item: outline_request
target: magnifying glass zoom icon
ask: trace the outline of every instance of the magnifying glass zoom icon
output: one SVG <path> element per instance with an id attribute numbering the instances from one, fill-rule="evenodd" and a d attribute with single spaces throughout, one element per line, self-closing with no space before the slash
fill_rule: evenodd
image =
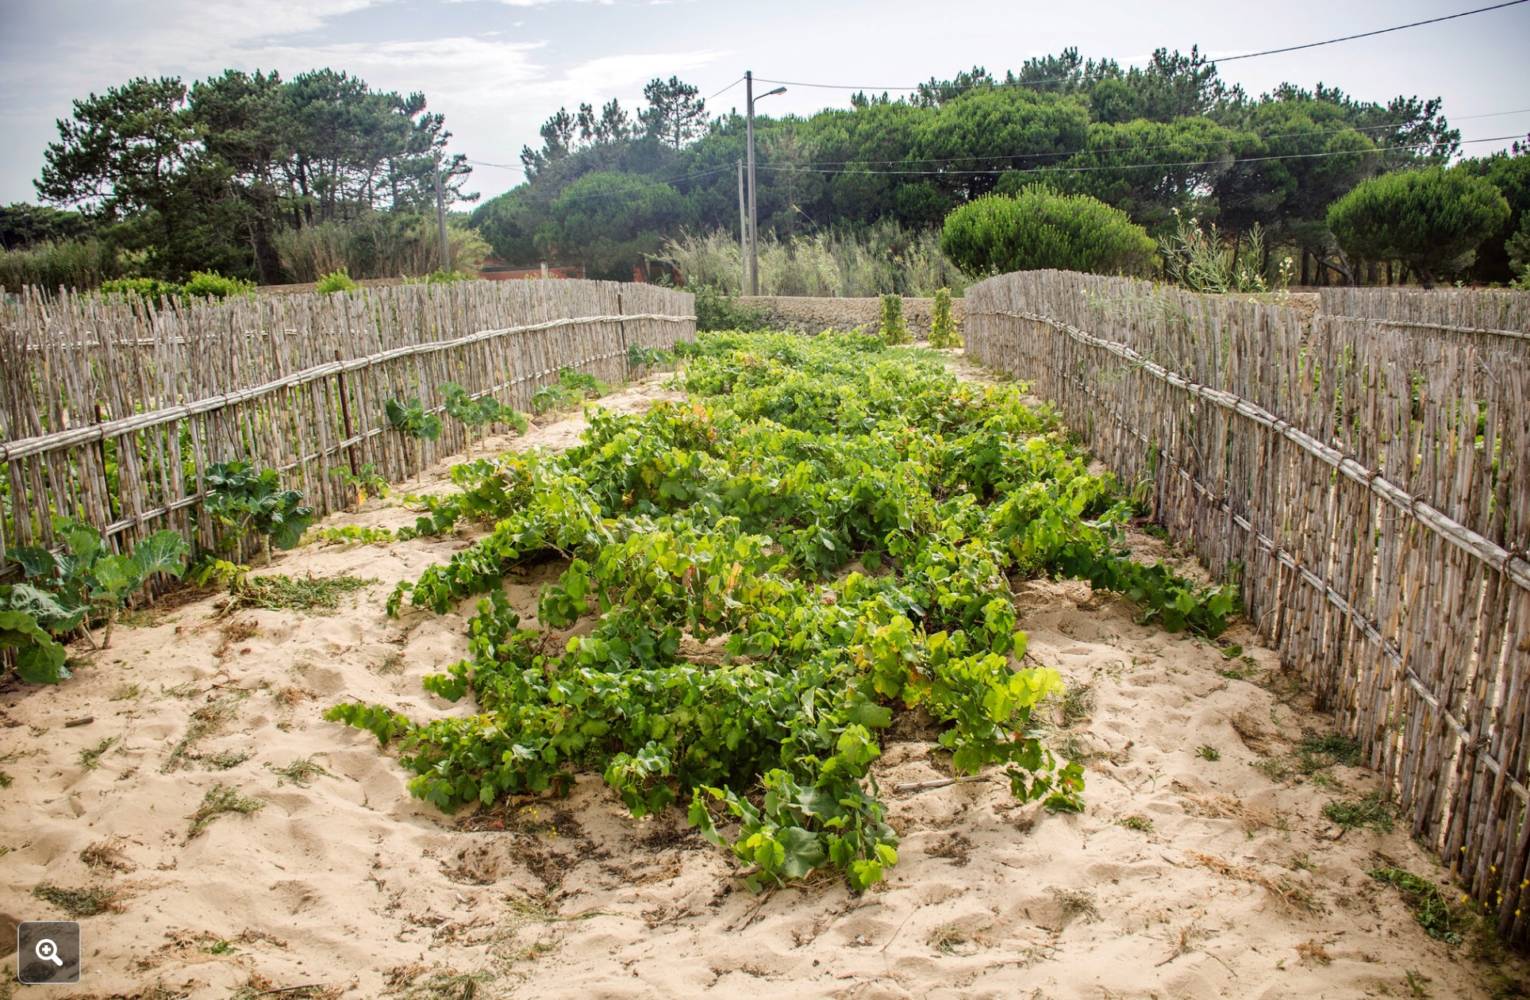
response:
<path id="1" fill-rule="evenodd" d="M 45 962 L 50 962 L 61 969 L 64 964 L 58 955 L 58 947 L 52 939 L 45 938 L 38 941 L 35 946 L 35 953 L 37 958 Z"/>

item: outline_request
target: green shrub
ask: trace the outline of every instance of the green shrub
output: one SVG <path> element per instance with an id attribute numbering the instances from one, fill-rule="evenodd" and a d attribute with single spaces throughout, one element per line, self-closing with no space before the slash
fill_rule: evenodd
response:
<path id="1" fill-rule="evenodd" d="M 894 294 L 881 296 L 881 316 L 879 334 L 886 344 L 893 345 L 908 343 L 911 338 L 903 314 L 901 297 Z"/>
<path id="2" fill-rule="evenodd" d="M 303 534 L 314 519 L 313 507 L 302 504 L 303 497 L 300 491 L 281 488 L 278 472 L 274 469 L 258 467 L 247 461 L 235 460 L 210 466 L 205 474 L 206 497 L 204 508 L 215 521 L 225 529 L 225 541 L 235 544 L 250 532 L 260 536 L 269 562 L 271 547 L 290 549 L 298 545 Z"/>
<path id="3" fill-rule="evenodd" d="M 255 288 L 254 282 L 224 276 L 216 272 L 193 271 L 189 280 L 179 287 L 185 298 L 222 299 L 237 295 L 252 295 Z"/>
<path id="4" fill-rule="evenodd" d="M 174 283 L 147 277 L 133 277 L 109 280 L 102 283 L 99 290 L 102 295 L 129 298 L 138 298 L 158 306 L 179 295 L 182 288 Z"/>
<path id="5" fill-rule="evenodd" d="M 358 287 L 357 283 L 350 277 L 344 267 L 319 277 L 315 285 L 315 292 L 323 294 L 341 293 L 355 291 Z"/>
<path id="6" fill-rule="evenodd" d="M 524 434 L 529 425 L 525 417 L 509 406 L 502 404 L 490 394 L 475 398 L 459 384 L 449 381 L 439 388 L 447 415 L 463 424 L 467 441 L 467 454 L 471 457 L 476 436 L 481 434 L 484 427 L 494 424 L 505 424 L 511 427 L 518 433 Z"/>
<path id="7" fill-rule="evenodd" d="M 724 291 L 715 286 L 702 284 L 694 288 L 697 331 L 716 331 L 729 330 L 749 332 L 763 330 L 768 322 L 763 310 L 740 305 Z"/>
<path id="8" fill-rule="evenodd" d="M 1143 228 L 1131 222 L 1126 213 L 1087 195 L 1063 195 L 1033 184 L 1013 196 L 990 195 L 962 205 L 945 217 L 941 241 L 942 250 L 968 273 L 981 276 L 1033 269 L 1057 269 L 1110 274 L 1140 274 L 1150 270 L 1156 246 Z"/>
<path id="9" fill-rule="evenodd" d="M 1400 260 L 1412 267 L 1426 288 L 1440 278 L 1471 266 L 1477 246 L 1506 226 L 1511 212 L 1507 201 L 1491 182 L 1456 169 L 1434 168 L 1393 172 L 1362 182 L 1328 208 L 1327 223 L 1344 252 L 1354 258 L 1370 260 Z"/>
<path id="10" fill-rule="evenodd" d="M 424 440 L 436 440 L 440 435 L 443 426 L 440 417 L 427 409 L 417 396 L 405 402 L 397 399 L 388 399 L 385 403 L 385 414 L 390 426 L 409 438 Z"/>
<path id="11" fill-rule="evenodd" d="M 116 617 L 129 598 L 160 573 L 177 578 L 184 574 L 189 547 L 181 534 L 169 529 L 150 534 L 122 553 L 114 552 L 96 528 L 83 522 L 59 521 L 56 528 L 59 552 L 39 546 L 17 547 L 7 554 L 20 568 L 23 581 L 0 585 L 0 649 L 15 650 L 17 674 L 28 683 L 56 683 L 68 677 L 65 648 L 57 639 L 68 637 L 101 621 L 105 624 L 101 647 L 108 647 Z"/>
<path id="12" fill-rule="evenodd" d="M 420 457 L 417 441 L 436 441 L 440 436 L 444 426 L 441 417 L 427 408 L 417 396 L 406 401 L 392 398 L 385 401 L 385 415 L 389 425 L 404 437 L 407 455 L 411 465 Z M 423 463 L 418 469 L 423 473 Z"/>
<path id="13" fill-rule="evenodd" d="M 533 411 L 539 415 L 580 405 L 587 399 L 597 398 L 609 392 L 609 386 L 591 375 L 566 367 L 559 370 L 558 380 L 537 390 L 531 401 Z"/>
<path id="14" fill-rule="evenodd" d="M 952 313 L 952 297 L 949 289 L 941 288 L 935 293 L 932 311 L 931 328 L 929 342 L 931 347 L 940 348 L 953 348 L 963 346 Z"/>

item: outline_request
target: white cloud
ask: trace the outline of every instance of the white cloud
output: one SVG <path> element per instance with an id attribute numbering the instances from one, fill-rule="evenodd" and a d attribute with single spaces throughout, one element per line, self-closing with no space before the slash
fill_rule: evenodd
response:
<path id="1" fill-rule="evenodd" d="M 448 127 L 453 125 L 450 109 L 501 107 L 515 100 L 518 92 L 545 77 L 545 70 L 532 60 L 532 54 L 546 46 L 541 42 L 513 42 L 497 38 L 460 36 L 418 41 L 376 43 L 338 43 L 310 46 L 266 46 L 240 52 L 240 62 L 278 67 L 285 76 L 327 66 L 347 71 L 366 80 L 374 88 L 404 92 L 423 90 L 436 110 L 448 111 Z"/>
<path id="2" fill-rule="evenodd" d="M 168 0 L 156 5 L 153 17 L 141 17 L 92 27 L 87 23 L 61 33 L 51 41 L 47 59 L 27 60 L 27 90 L 36 96 L 79 96 L 88 90 L 100 90 L 138 75 L 170 75 L 190 79 L 208 75 L 227 66 L 245 65 L 237 54 L 262 40 L 276 36 L 290 37 L 322 29 L 336 18 L 390 2 L 386 0 L 272 0 L 256 4 L 229 0 Z"/>
<path id="3" fill-rule="evenodd" d="M 480 162 L 515 164 L 522 144 L 538 144 L 537 128 L 558 106 L 572 108 L 587 101 L 597 106 L 614 97 L 634 112 L 641 103 L 642 88 L 649 80 L 703 68 L 728 54 L 721 50 L 633 53 L 595 58 L 554 71 L 540 61 L 553 53 L 544 42 L 512 42 L 500 38 L 457 36 L 423 41 L 251 47 L 238 53 L 243 63 L 277 68 L 286 76 L 321 66 L 344 68 L 376 88 L 401 91 L 424 90 L 431 109 L 444 114 L 453 137 L 450 148 Z M 478 171 L 471 186 L 490 197 L 520 181 L 519 173 L 488 168 Z"/>
<path id="4" fill-rule="evenodd" d="M 728 53 L 721 50 L 703 50 L 692 52 L 656 53 L 635 53 L 596 58 L 569 68 L 563 79 L 546 84 L 549 93 L 567 93 L 570 100 L 588 100 L 595 104 L 596 98 L 617 96 L 630 100 L 641 93 L 641 86 L 655 77 L 667 77 L 710 65 Z"/>
<path id="5" fill-rule="evenodd" d="M 0 91 L 8 120 L 25 106 L 25 121 L 15 122 L 28 151 L 5 166 L 3 182 L 20 196 L 36 172 L 53 117 L 66 114 L 69 100 L 140 75 L 176 75 L 189 82 L 233 68 L 277 70 L 285 77 L 326 66 L 351 72 L 378 89 L 425 93 L 431 110 L 442 113 L 453 136 L 451 149 L 483 162 L 515 163 L 522 144 L 538 142 L 537 127 L 554 110 L 587 101 L 597 106 L 614 97 L 634 111 L 641 102 L 641 87 L 651 78 L 685 74 L 713 64 L 728 53 L 711 50 L 617 54 L 563 65 L 549 43 L 529 38 L 521 21 L 505 32 L 502 23 L 485 24 L 483 32 L 468 34 L 459 29 L 445 37 L 375 42 L 355 41 L 345 18 L 397 0 L 275 0 L 257 5 L 227 0 L 163 0 L 152 19 L 139 18 L 61 34 L 45 57 L 11 60 Z M 477 187 L 492 195 L 520 179 L 509 171 L 483 170 Z M 494 0 L 515 7 L 605 0 Z"/>

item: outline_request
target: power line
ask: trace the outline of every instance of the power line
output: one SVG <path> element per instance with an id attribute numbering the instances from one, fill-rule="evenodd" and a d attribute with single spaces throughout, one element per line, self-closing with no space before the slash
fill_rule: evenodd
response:
<path id="1" fill-rule="evenodd" d="M 465 162 L 475 166 L 481 166 L 516 171 L 524 174 L 525 170 L 523 166 L 495 163 L 470 159 L 465 159 Z"/>
<path id="2" fill-rule="evenodd" d="M 731 89 L 745 80 L 744 76 L 741 76 L 734 81 L 716 92 L 705 99 L 706 101 L 710 101 Z"/>
<path id="3" fill-rule="evenodd" d="M 1030 168 L 996 168 L 976 170 L 855 170 L 856 174 L 939 176 L 990 175 L 1006 173 L 1072 173 L 1137 169 L 1158 169 L 1212 166 L 1224 163 L 1231 166 L 1242 163 L 1295 159 L 1305 159 L 1344 155 L 1364 155 L 1425 147 L 1433 144 L 1427 141 L 1359 150 L 1335 150 L 1313 153 L 1275 154 L 1235 158 L 1230 161 L 1221 160 L 1185 161 L 1136 164 L 1038 167 Z M 758 169 L 788 172 L 829 174 L 852 172 L 806 166 L 774 165 L 761 165 Z M 1521 138 L 1518 134 L 1462 140 L 1461 145 L 1503 141 Z"/>
<path id="4" fill-rule="evenodd" d="M 758 82 L 810 88 L 864 91 L 918 91 L 921 86 L 879 86 L 830 84 L 793 81 L 755 77 Z"/>
<path id="5" fill-rule="evenodd" d="M 1520 5 L 1530 0 L 1508 0 L 1494 5 L 1390 27 L 1317 41 L 1206 60 L 1211 65 L 1272 55 L 1330 45 L 1457 19 Z M 909 86 L 900 85 L 888 86 L 848 85 L 779 80 L 756 77 L 759 82 L 811 88 L 877 92 L 882 91 L 916 92 L 928 84 Z M 1059 76 L 1047 78 L 1016 79 L 1012 85 L 1022 87 L 1072 80 L 1073 76 Z"/>
<path id="6" fill-rule="evenodd" d="M 1213 63 L 1234 61 L 1307 49 L 1350 41 L 1452 20 L 1477 14 L 1489 12 L 1522 4 L 1530 0 L 1509 0 L 1494 5 L 1390 27 L 1313 42 L 1232 56 L 1211 60 Z"/>

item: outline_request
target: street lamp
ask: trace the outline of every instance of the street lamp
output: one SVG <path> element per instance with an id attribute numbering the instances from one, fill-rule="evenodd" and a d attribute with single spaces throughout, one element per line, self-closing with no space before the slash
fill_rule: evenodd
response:
<path id="1" fill-rule="evenodd" d="M 746 71 L 746 130 L 749 231 L 749 294 L 759 295 L 757 240 L 757 217 L 754 138 L 754 107 L 756 99 L 753 93 L 752 71 Z M 781 86 L 760 95 L 760 99 L 786 92 L 786 87 Z"/>

